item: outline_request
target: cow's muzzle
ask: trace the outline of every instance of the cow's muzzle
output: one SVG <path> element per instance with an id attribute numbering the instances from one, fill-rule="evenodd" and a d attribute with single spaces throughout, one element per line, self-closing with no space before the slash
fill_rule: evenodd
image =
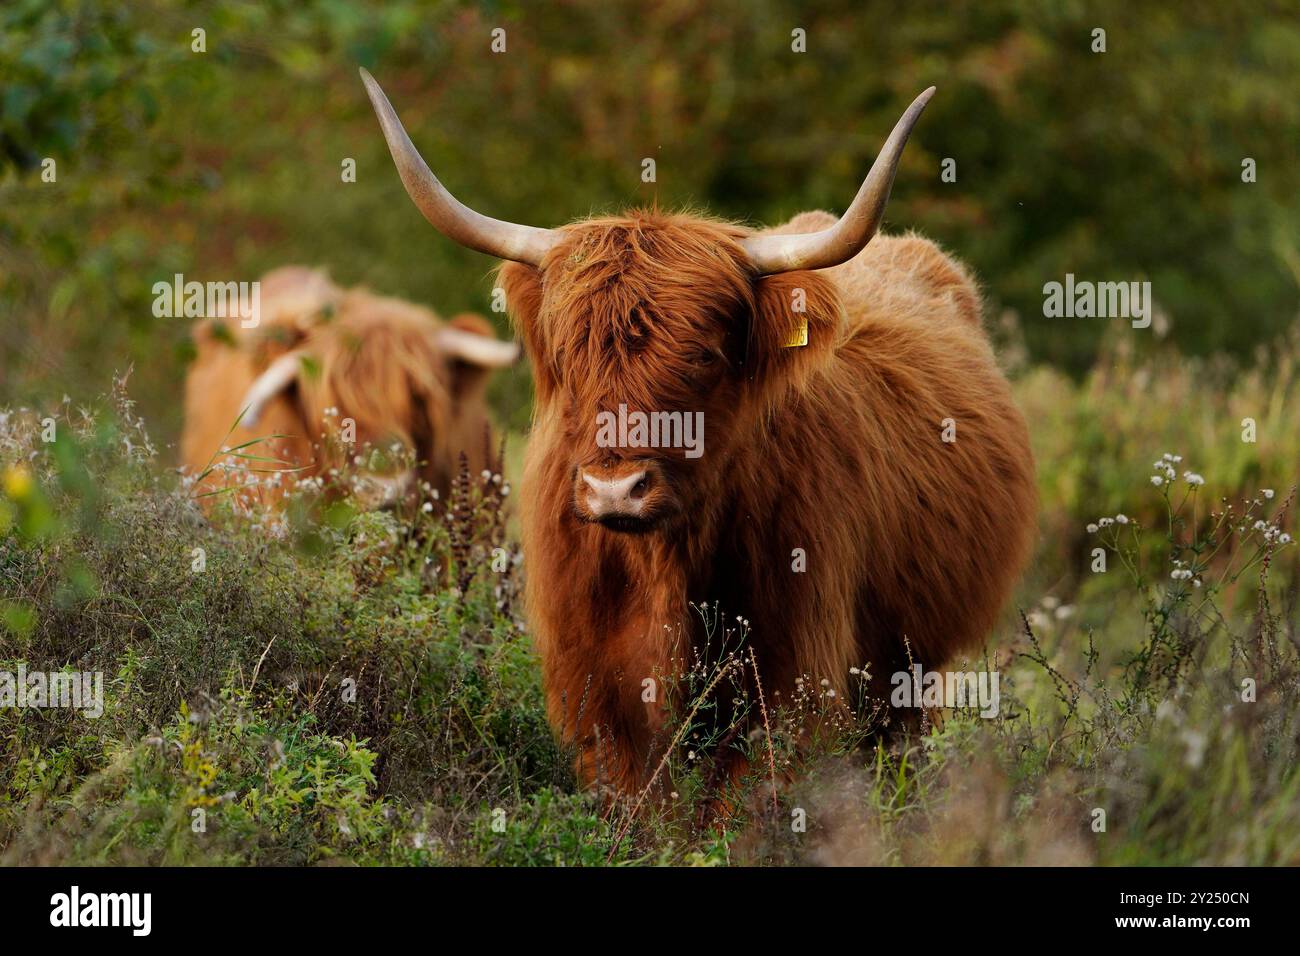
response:
<path id="1" fill-rule="evenodd" d="M 668 495 L 661 472 L 652 461 L 627 461 L 576 468 L 574 487 L 574 511 L 581 520 L 597 523 L 613 531 L 635 533 L 649 531 L 664 513 Z"/>

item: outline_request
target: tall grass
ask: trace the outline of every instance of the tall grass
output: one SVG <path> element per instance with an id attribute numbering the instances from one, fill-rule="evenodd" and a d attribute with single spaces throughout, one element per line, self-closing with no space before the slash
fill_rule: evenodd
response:
<path id="1" fill-rule="evenodd" d="M 717 644 L 684 664 L 666 756 L 646 793 L 613 802 L 577 790 L 568 754 L 551 737 L 519 592 L 524 567 L 508 531 L 508 484 L 497 474 L 460 474 L 449 501 L 418 502 L 401 512 L 364 512 L 305 483 L 282 516 L 262 522 L 220 497 L 210 517 L 161 457 L 121 386 L 100 407 L 0 412 L 0 669 L 103 671 L 106 713 L 94 720 L 73 711 L 0 708 L 0 860 L 10 863 L 715 864 L 736 863 L 1300 863 L 1299 700 L 1292 487 L 1300 457 L 1294 352 L 1280 348 L 1246 371 L 1117 347 L 1079 384 L 1043 368 L 1022 369 L 1015 386 L 1033 427 L 1043 505 L 1040 549 L 1015 603 L 974 668 L 998 670 L 1003 694 L 996 718 L 954 708 L 882 737 L 880 701 L 832 701 L 812 676 L 788 708 L 746 692 L 748 622 L 714 605 L 698 609 Z M 740 750 L 749 770 L 735 782 L 717 774 L 716 749 Z M 735 713 L 715 711 L 705 690 L 737 694 Z M 1258 441 L 1242 442 L 1241 418 L 1255 418 Z"/>

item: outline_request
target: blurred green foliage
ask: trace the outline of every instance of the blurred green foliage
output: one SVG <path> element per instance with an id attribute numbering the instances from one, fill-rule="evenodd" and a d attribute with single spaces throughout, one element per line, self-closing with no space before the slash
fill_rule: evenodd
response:
<path id="1" fill-rule="evenodd" d="M 470 3 L 437 0 L 184 3 L 171 0 L 10 0 L 0 11 L 0 401 L 55 402 L 104 392 L 111 374 L 134 363 L 133 393 L 162 438 L 174 437 L 188 341 L 187 321 L 151 315 L 151 284 L 178 271 L 197 279 L 248 279 L 289 261 L 327 265 L 337 278 L 429 303 L 443 313 L 488 308 L 493 262 L 435 235 L 404 196 L 355 72 L 359 64 L 375 72 L 439 176 L 464 200 L 490 214 L 546 226 L 631 204 L 692 205 L 749 222 L 777 222 L 804 208 L 843 209 L 900 111 L 926 85 L 940 87 L 902 162 L 888 225 L 922 230 L 975 267 L 993 309 L 1019 312 L 1030 355 L 1080 375 L 1091 363 L 1106 320 L 1043 318 L 1041 286 L 1068 273 L 1098 280 L 1150 280 L 1175 344 L 1186 353 L 1247 352 L 1294 320 L 1300 274 L 1297 156 L 1300 140 L 1300 7 L 1289 1 L 1239 7 L 1203 0 L 1161 5 L 1013 0 L 968 4 L 828 0 L 811 9 L 789 1 Z M 527 422 L 529 382 L 523 369 L 498 381 L 497 410 L 516 428 Z M 643 158 L 656 159 L 657 183 L 640 182 Z M 806 30 L 807 53 L 792 52 L 793 29 Z M 956 160 L 956 183 L 940 180 L 943 159 Z M 343 159 L 357 160 L 357 182 L 342 181 Z M 1255 159 L 1258 182 L 1241 181 L 1245 157 Z M 489 49 L 496 27 L 506 30 L 506 52 Z M 1106 53 L 1093 52 L 1093 29 L 1106 30 Z M 55 160 L 56 182 L 42 181 L 43 159 Z M 205 52 L 193 52 L 194 29 L 204 29 Z"/>

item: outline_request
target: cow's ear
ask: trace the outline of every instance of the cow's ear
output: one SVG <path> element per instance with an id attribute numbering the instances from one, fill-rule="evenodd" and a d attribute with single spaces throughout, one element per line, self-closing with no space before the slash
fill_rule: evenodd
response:
<path id="1" fill-rule="evenodd" d="M 224 319 L 203 319 L 191 325 L 191 335 L 193 343 L 197 352 L 202 353 L 219 346 L 230 347 L 237 347 L 238 343 L 235 336 L 231 331 Z"/>
<path id="2" fill-rule="evenodd" d="M 747 353 L 743 360 L 746 376 L 763 385 L 798 381 L 822 363 L 830 354 L 842 328 L 843 312 L 841 300 L 832 281 L 817 271 L 795 271 L 756 279 L 754 313 L 748 334 Z"/>
<path id="3" fill-rule="evenodd" d="M 499 268 L 497 285 L 504 292 L 507 311 L 517 332 L 524 344 L 532 365 L 534 381 L 540 397 L 544 398 L 555 388 L 556 378 L 553 366 L 549 360 L 550 350 L 547 344 L 545 330 L 539 320 L 543 296 L 541 272 L 532 266 L 514 262 L 506 262 Z"/>

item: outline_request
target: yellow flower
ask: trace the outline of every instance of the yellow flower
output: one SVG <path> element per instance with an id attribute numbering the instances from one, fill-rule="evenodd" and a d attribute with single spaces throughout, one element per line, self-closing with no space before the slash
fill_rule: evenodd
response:
<path id="1" fill-rule="evenodd" d="M 3 481 L 5 494 L 12 500 L 21 500 L 29 495 L 32 489 L 33 481 L 30 471 L 23 464 L 15 464 L 8 467 L 5 471 Z"/>

